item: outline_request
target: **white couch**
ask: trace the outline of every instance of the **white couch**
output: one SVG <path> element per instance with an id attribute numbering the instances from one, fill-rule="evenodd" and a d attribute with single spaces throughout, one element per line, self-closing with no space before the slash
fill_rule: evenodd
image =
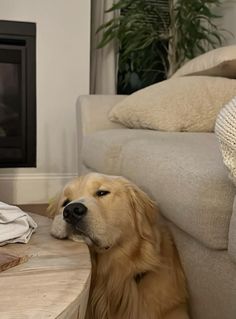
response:
<path id="1" fill-rule="evenodd" d="M 125 97 L 123 96 L 98 96 L 82 96 L 78 99 L 77 108 L 77 117 L 79 142 L 79 173 L 82 174 L 89 171 L 95 171 L 107 174 L 122 175 L 135 182 L 148 193 L 158 204 L 163 215 L 168 221 L 175 239 L 187 277 L 190 296 L 191 313 L 193 319 L 236 319 L 236 209 L 235 188 L 228 177 L 228 173 L 223 163 L 217 139 L 214 133 L 170 133 L 147 130 L 129 129 L 121 125 L 110 122 L 106 116 L 113 105 Z"/>

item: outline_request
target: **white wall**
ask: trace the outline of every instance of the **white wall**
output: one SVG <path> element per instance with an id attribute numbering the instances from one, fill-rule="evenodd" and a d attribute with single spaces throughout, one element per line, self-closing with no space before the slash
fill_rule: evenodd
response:
<path id="1" fill-rule="evenodd" d="M 0 200 L 18 204 L 21 203 L 46 202 L 67 180 L 76 175 L 77 170 L 76 147 L 75 103 L 78 96 L 89 92 L 89 66 L 90 44 L 90 0 L 0 0 L 0 19 L 7 20 L 37 22 L 37 168 L 0 169 Z"/>

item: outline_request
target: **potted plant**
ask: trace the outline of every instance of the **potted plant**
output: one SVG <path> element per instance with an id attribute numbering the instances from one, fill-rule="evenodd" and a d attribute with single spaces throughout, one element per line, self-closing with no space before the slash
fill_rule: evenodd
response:
<path id="1" fill-rule="evenodd" d="M 196 56 L 221 45 L 224 39 L 224 35 L 217 25 L 216 20 L 221 17 L 214 13 L 216 8 L 221 6 L 221 0 L 118 0 L 108 11 L 120 10 L 120 14 L 101 26 L 97 32 L 103 32 L 102 40 L 99 44 L 98 49 L 106 46 L 110 41 L 115 40 L 118 42 L 119 64 L 119 84 L 118 93 L 129 93 L 136 90 L 164 79 L 172 75 L 187 59 L 191 59 Z"/>

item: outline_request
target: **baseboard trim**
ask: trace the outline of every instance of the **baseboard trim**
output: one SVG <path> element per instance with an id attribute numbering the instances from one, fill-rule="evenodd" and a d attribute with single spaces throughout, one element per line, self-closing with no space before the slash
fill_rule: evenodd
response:
<path id="1" fill-rule="evenodd" d="M 0 174 L 0 201 L 6 202 L 12 204 L 28 204 L 47 203 L 50 198 L 54 196 L 57 192 L 61 190 L 64 185 L 70 180 L 76 177 L 76 174 L 71 174 L 67 173 L 63 174 L 53 174 L 38 173 L 34 174 Z"/>

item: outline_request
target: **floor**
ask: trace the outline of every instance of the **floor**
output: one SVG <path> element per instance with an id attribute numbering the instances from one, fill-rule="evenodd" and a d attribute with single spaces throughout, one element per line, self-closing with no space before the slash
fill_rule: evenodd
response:
<path id="1" fill-rule="evenodd" d="M 23 211 L 28 212 L 30 212 L 38 214 L 43 216 L 47 216 L 47 212 L 46 211 L 48 204 L 29 204 L 25 205 L 16 205 L 19 206 Z"/>

